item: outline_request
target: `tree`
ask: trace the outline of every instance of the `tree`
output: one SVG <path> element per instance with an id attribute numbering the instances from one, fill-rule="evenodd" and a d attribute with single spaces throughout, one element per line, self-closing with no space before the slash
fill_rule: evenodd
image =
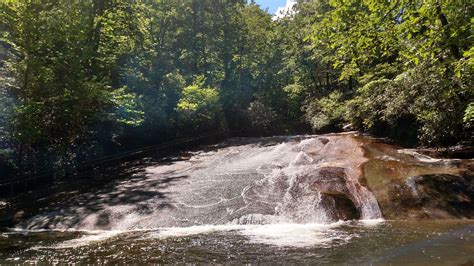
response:
<path id="1" fill-rule="evenodd" d="M 140 115 L 134 111 L 133 95 L 127 93 L 125 87 L 116 87 L 112 85 L 114 62 L 109 53 L 101 54 L 107 48 L 103 41 L 107 36 L 107 23 L 104 28 L 102 23 L 96 24 L 97 17 L 106 14 L 103 9 L 98 14 L 95 1 L 93 6 L 84 2 L 74 4 L 19 2 L 2 3 L 1 20 L 6 21 L 7 29 L 5 39 L 12 48 L 14 55 L 8 63 L 8 71 L 15 80 L 7 89 L 13 94 L 17 102 L 12 126 L 19 153 L 20 163 L 26 154 L 33 155 L 39 152 L 43 158 L 49 153 L 57 158 L 53 162 L 64 156 L 75 157 L 82 143 L 86 142 L 93 135 L 95 125 L 117 117 L 116 122 L 132 123 L 128 116 Z M 87 27 L 90 21 L 94 21 L 93 29 Z M 120 114 L 114 113 L 120 110 Z"/>
<path id="2" fill-rule="evenodd" d="M 470 39 L 470 15 L 474 6 L 461 0 L 448 2 L 434 1 L 341 1 L 335 0 L 329 2 L 331 8 L 322 15 L 323 19 L 313 25 L 313 32 L 310 36 L 314 48 L 340 72 L 340 79 L 349 81 L 349 90 L 340 90 L 346 94 L 354 94 L 353 99 L 347 102 L 348 118 L 357 128 L 400 138 L 416 138 L 426 145 L 447 145 L 463 138 L 463 115 L 473 96 L 472 87 L 472 66 L 469 62 L 469 51 L 473 45 Z M 408 135 L 399 133 L 407 131 Z"/>
<path id="3" fill-rule="evenodd" d="M 205 80 L 203 76 L 198 76 L 192 85 L 188 86 L 183 89 L 181 98 L 176 107 L 182 118 L 184 123 L 187 123 L 199 127 L 211 127 L 217 124 L 218 114 L 221 110 L 218 91 L 214 88 L 209 87 L 205 87 Z"/>

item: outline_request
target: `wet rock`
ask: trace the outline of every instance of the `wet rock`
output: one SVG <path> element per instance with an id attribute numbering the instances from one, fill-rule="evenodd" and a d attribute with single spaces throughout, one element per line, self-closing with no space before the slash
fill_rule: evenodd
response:
<path id="1" fill-rule="evenodd" d="M 405 149 L 375 141 L 364 144 L 365 155 L 369 160 L 363 165 L 365 183 L 377 200 L 383 215 L 384 219 L 443 219 L 474 218 L 474 161 L 470 159 L 448 159 L 438 154 L 431 154 L 419 149 Z"/>
<path id="2" fill-rule="evenodd" d="M 323 194 L 332 194 L 336 195 L 343 194 L 349 194 L 347 187 L 346 180 L 346 176 L 345 169 L 340 167 L 324 167 L 319 170 L 319 176 L 318 180 L 313 183 L 312 187 L 316 190 Z"/>
<path id="3" fill-rule="evenodd" d="M 9 206 L 8 202 L 0 200 L 0 210 L 8 207 Z"/>
<path id="4" fill-rule="evenodd" d="M 96 226 L 101 227 L 107 227 L 110 223 L 110 214 L 106 212 L 99 214 L 96 221 Z"/>
<path id="5" fill-rule="evenodd" d="M 324 145 L 325 145 L 330 141 L 328 140 L 330 139 L 321 137 L 317 139 Z"/>
<path id="6" fill-rule="evenodd" d="M 354 130 L 354 126 L 351 124 L 345 124 L 342 129 L 347 132 L 347 131 L 351 131 Z"/>
<path id="7" fill-rule="evenodd" d="M 455 217 L 458 218 L 474 218 L 474 180 L 473 176 L 466 173 L 461 175 L 437 174 L 420 176 L 415 178 L 417 194 L 415 196 L 420 203 L 421 206 L 427 211 L 429 215 L 435 218 Z"/>
<path id="8" fill-rule="evenodd" d="M 409 177 L 402 183 L 391 181 L 389 192 L 390 204 L 382 207 L 385 218 L 394 219 L 414 218 L 419 219 L 425 219 L 429 218 L 436 219 L 463 218 L 474 219 L 474 179 L 472 175 L 468 173 L 463 173 L 458 175 L 448 174 L 431 174 Z"/>
<path id="9" fill-rule="evenodd" d="M 351 220 L 360 218 L 360 214 L 358 209 L 354 203 L 352 196 L 347 186 L 347 177 L 345 168 L 339 167 L 324 167 L 318 170 L 319 179 L 312 184 L 312 188 L 321 194 L 321 200 L 320 204 L 327 210 L 329 210 L 329 215 L 332 220 Z"/>
<path id="10" fill-rule="evenodd" d="M 355 220 L 360 219 L 360 215 L 359 211 L 352 200 L 348 196 L 344 194 L 321 194 L 321 202 L 320 204 L 324 206 L 326 210 L 330 210 L 329 214 L 333 220 Z"/>
<path id="11" fill-rule="evenodd" d="M 14 214 L 13 219 L 16 223 L 16 221 L 20 221 L 25 215 L 25 212 L 23 210 L 19 210 L 21 211 L 18 211 Z"/>
<path id="12" fill-rule="evenodd" d="M 468 145 L 460 145 L 452 147 L 443 149 L 421 149 L 420 152 L 426 155 L 437 158 L 448 158 L 465 159 L 469 159 L 474 158 L 474 146 Z"/>

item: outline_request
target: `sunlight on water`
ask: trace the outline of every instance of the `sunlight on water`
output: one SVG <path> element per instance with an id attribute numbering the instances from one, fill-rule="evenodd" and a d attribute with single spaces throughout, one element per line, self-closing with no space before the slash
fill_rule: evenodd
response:
<path id="1" fill-rule="evenodd" d="M 19 228 L 35 229 L 122 230 L 147 229 L 173 227 L 188 227 L 205 224 L 220 225 L 229 223 L 246 224 L 272 224 L 276 223 L 299 224 L 326 224 L 333 223 L 341 219 L 376 219 L 381 217 L 377 202 L 369 190 L 360 184 L 360 165 L 365 162 L 362 151 L 357 141 L 348 135 L 323 137 L 307 136 L 264 138 L 255 142 L 216 146 L 209 151 L 193 152 L 188 160 L 181 160 L 144 167 L 133 174 L 131 178 L 117 181 L 104 188 L 79 195 L 62 203 L 54 204 L 37 215 L 19 225 Z M 340 203 L 347 208 L 339 211 Z M 342 199 L 343 203 L 336 202 Z"/>
<path id="2" fill-rule="evenodd" d="M 258 226 L 249 226 L 240 231 L 243 235 L 248 236 L 251 243 L 260 243 L 269 245 L 295 247 L 308 247 L 320 245 L 329 244 L 336 240 L 349 241 L 352 236 L 351 236 L 344 232 L 331 228 L 333 228 L 341 224 L 339 223 L 333 224 L 273 224 Z"/>
<path id="3" fill-rule="evenodd" d="M 102 242 L 117 236 L 124 233 L 124 231 L 88 231 L 90 232 L 85 231 L 83 236 L 79 237 L 80 238 L 68 240 L 50 247 L 44 246 L 46 247 L 38 246 L 33 248 L 41 249 L 42 248 L 64 249 L 80 247 Z"/>
<path id="4" fill-rule="evenodd" d="M 354 237 L 336 228 L 349 223 L 341 221 L 332 224 L 277 224 L 255 225 L 240 225 L 236 224 L 222 225 L 209 225 L 185 227 L 161 228 L 157 229 L 135 230 L 92 231 L 56 230 L 52 230 L 49 232 L 77 232 L 83 234 L 80 237 L 49 246 L 35 246 L 30 249 L 64 249 L 81 247 L 107 241 L 121 235 L 125 235 L 131 233 L 140 233 L 143 239 L 163 239 L 184 237 L 198 235 L 203 235 L 218 232 L 230 232 L 237 233 L 248 238 L 249 243 L 258 243 L 278 246 L 297 247 L 307 247 L 329 243 L 335 240 L 347 241 Z M 24 231 L 16 229 L 11 231 L 20 234 L 47 232 L 50 230 L 26 230 Z M 380 221 L 375 222 L 380 224 Z"/>
<path id="5" fill-rule="evenodd" d="M 272 263 L 290 262 L 299 263 L 348 263 L 363 264 L 399 262 L 408 256 L 412 262 L 419 260 L 439 262 L 450 266 L 450 262 L 469 263 L 474 257 L 474 229 L 472 221 L 434 221 L 400 222 L 383 220 L 379 205 L 373 194 L 364 184 L 362 166 L 368 162 L 360 141 L 348 134 L 339 135 L 280 137 L 245 140 L 238 139 L 191 153 L 184 159 L 178 156 L 162 163 L 138 167 L 127 176 L 86 192 L 54 202 L 18 224 L 16 228 L 0 233 L 0 264 L 23 262 L 106 264 L 104 263 L 197 263 L 201 262 Z M 416 162 L 422 163 L 430 159 L 407 151 L 390 156 L 417 156 Z"/>
<path id="6" fill-rule="evenodd" d="M 467 265 L 474 260 L 474 221 L 437 221 L 423 222 L 367 220 L 366 221 L 338 222 L 330 224 L 290 224 L 242 225 L 236 224 L 195 226 L 176 228 L 141 229 L 121 231 L 31 230 L 11 230 L 0 234 L 0 264 L 9 264 L 17 262 L 40 263 L 83 263 L 87 264 L 120 263 L 207 263 L 211 262 L 222 263 L 228 262 L 241 263 L 281 263 L 282 259 L 289 263 L 370 264 L 403 264 L 406 260 L 416 264 L 451 265 Z"/>
<path id="7" fill-rule="evenodd" d="M 333 224 L 278 224 L 256 225 L 220 225 L 198 226 L 183 228 L 169 228 L 160 230 L 147 236 L 154 238 L 180 237 L 201 234 L 206 234 L 219 231 L 223 232 L 230 231 L 236 232 L 244 236 L 248 237 L 251 243 L 257 243 L 280 246 L 292 246 L 297 247 L 312 246 L 329 242 L 335 239 L 347 239 L 351 237 L 332 229 L 344 223 L 338 222 Z"/>

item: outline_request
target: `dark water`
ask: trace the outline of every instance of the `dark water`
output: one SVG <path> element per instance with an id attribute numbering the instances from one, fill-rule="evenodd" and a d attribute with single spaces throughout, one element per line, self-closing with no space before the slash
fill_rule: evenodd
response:
<path id="1" fill-rule="evenodd" d="M 211 226 L 129 231 L 7 231 L 0 234 L 0 264 L 15 263 L 192 263 L 199 262 L 232 263 L 309 263 L 348 264 L 437 265 L 474 265 L 474 221 L 437 221 L 423 222 L 419 221 L 373 222 L 341 222 L 330 225 L 320 225 L 312 224 Z"/>

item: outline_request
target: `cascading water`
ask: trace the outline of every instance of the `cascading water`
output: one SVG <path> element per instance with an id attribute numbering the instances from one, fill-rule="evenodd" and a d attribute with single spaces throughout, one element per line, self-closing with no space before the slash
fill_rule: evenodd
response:
<path id="1" fill-rule="evenodd" d="M 337 212 L 342 210 L 330 209 L 323 201 L 323 197 L 327 198 L 329 194 L 337 198 L 346 198 L 346 202 L 352 202 L 360 215 L 360 219 L 380 219 L 381 215 L 376 199 L 368 190 L 359 183 L 360 174 L 359 167 L 363 160 L 363 155 L 356 143 L 349 138 L 338 139 L 339 143 L 331 145 L 333 140 L 327 139 L 310 138 L 298 142 L 291 142 L 281 145 L 288 145 L 291 151 L 285 151 L 285 155 L 291 154 L 291 160 L 286 162 L 285 167 L 280 164 L 269 173 L 262 172 L 264 178 L 247 187 L 242 194 L 246 204 L 245 209 L 256 210 L 254 214 L 242 216 L 236 221 L 240 223 L 276 223 L 280 222 L 301 223 L 329 223 L 342 218 Z M 331 182 L 322 191 L 314 184 L 327 183 Z M 268 216 L 261 216 L 263 209 Z M 356 155 L 361 157 L 355 160 Z"/>
<path id="2" fill-rule="evenodd" d="M 87 184 L 83 187 L 57 187 L 53 196 L 47 196 L 30 209 L 23 209 L 15 228 L 0 230 L 0 264 L 12 264 L 20 261 L 49 264 L 59 262 L 91 264 L 120 263 L 223 263 L 234 262 L 239 264 L 256 263 L 355 264 L 402 264 L 409 260 L 424 264 L 431 262 L 438 265 L 442 256 L 447 264 L 468 264 L 474 260 L 472 253 L 474 230 L 473 220 L 411 221 L 392 220 L 400 215 L 422 217 L 430 214 L 445 215 L 456 204 L 467 217 L 472 196 L 470 173 L 472 161 L 435 159 L 421 154 L 414 150 L 403 150 L 357 134 L 350 133 L 318 136 L 277 137 L 252 139 L 231 139 L 221 144 L 160 161 L 144 160 L 128 163 L 122 168 L 126 170 L 111 181 L 106 174 L 100 184 Z M 389 220 L 382 221 L 379 203 Z"/>
<path id="3" fill-rule="evenodd" d="M 28 229 L 62 229 L 119 231 L 128 230 L 145 230 L 161 228 L 180 228 L 186 232 L 186 228 L 193 228 L 191 232 L 196 231 L 196 226 L 218 228 L 238 228 L 247 230 L 255 225 L 268 226 L 286 224 L 299 225 L 330 224 L 342 219 L 377 219 L 382 217 L 374 196 L 359 181 L 362 174 L 359 168 L 365 161 L 362 149 L 350 135 L 336 135 L 323 137 L 278 137 L 262 139 L 255 141 L 233 139 L 228 146 L 216 146 L 210 150 L 193 153 L 187 160 L 177 160 L 170 163 L 138 169 L 132 178 L 120 181 L 100 190 L 80 195 L 71 199 L 66 203 L 59 203 L 44 210 L 38 215 L 22 223 L 20 227 Z"/>

